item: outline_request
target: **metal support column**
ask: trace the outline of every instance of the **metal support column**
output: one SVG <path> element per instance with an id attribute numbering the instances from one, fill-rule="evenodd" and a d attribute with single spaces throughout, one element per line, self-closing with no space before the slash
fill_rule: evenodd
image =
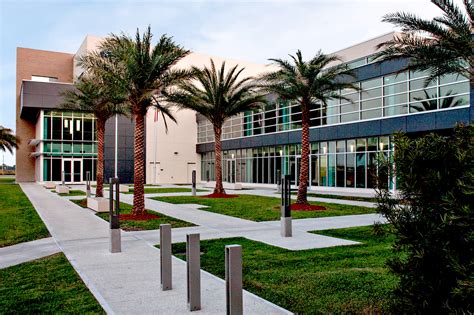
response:
<path id="1" fill-rule="evenodd" d="M 119 200 L 119 179 L 115 177 L 116 178 L 109 178 L 109 210 L 110 232 L 110 252 L 113 253 L 121 252 L 121 234 L 119 218 L 120 211 L 119 208 L 120 201 Z M 114 187 L 115 189 L 115 201 L 114 198 Z"/>
<path id="2" fill-rule="evenodd" d="M 172 289 L 172 261 L 171 228 L 171 224 L 161 224 L 160 227 L 160 277 L 161 287 L 163 291 Z"/>
<path id="3" fill-rule="evenodd" d="M 201 290 L 200 267 L 200 234 L 186 234 L 186 251 L 187 273 L 187 302 L 189 310 L 192 311 L 201 310 Z"/>
<path id="4" fill-rule="evenodd" d="M 242 272 L 242 247 L 239 245 L 227 245 L 225 248 L 225 269 L 226 291 L 226 297 L 227 315 L 239 315 L 243 313 L 243 305 Z"/>
<path id="5" fill-rule="evenodd" d="M 192 173 L 192 196 L 196 196 L 196 170 L 193 170 Z"/>

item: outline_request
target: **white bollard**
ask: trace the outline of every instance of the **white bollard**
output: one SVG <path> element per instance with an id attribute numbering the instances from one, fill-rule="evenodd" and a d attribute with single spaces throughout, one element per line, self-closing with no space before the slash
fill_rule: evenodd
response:
<path id="1" fill-rule="evenodd" d="M 171 224 L 161 224 L 160 227 L 160 277 L 161 287 L 163 291 L 172 289 L 172 267 L 171 230 Z"/>
<path id="2" fill-rule="evenodd" d="M 200 267 L 200 234 L 186 234 L 186 251 L 187 273 L 187 302 L 189 310 L 192 311 L 201 310 L 201 290 Z"/>
<path id="3" fill-rule="evenodd" d="M 226 297 L 227 315 L 238 315 L 243 314 L 243 307 L 242 262 L 242 247 L 239 245 L 227 245 L 225 248 L 225 268 L 226 290 Z"/>

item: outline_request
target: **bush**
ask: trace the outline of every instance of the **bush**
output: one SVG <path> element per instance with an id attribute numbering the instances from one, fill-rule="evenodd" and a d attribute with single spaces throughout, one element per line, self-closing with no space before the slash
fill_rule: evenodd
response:
<path id="1" fill-rule="evenodd" d="M 466 126 L 458 125 L 450 136 L 431 134 L 413 139 L 401 133 L 394 136 L 395 148 L 394 160 L 398 193 L 396 197 L 386 188 L 378 189 L 378 211 L 386 217 L 391 224 L 396 237 L 394 250 L 398 255 L 387 262 L 389 267 L 399 278 L 399 284 L 395 291 L 396 300 L 394 305 L 396 313 L 472 313 L 474 301 L 474 217 L 473 213 L 474 201 L 474 125 Z"/>

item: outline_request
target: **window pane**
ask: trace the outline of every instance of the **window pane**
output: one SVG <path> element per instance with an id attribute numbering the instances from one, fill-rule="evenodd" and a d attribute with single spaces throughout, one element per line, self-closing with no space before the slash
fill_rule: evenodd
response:
<path id="1" fill-rule="evenodd" d="M 404 93 L 400 94 L 386 97 L 384 99 L 384 105 L 387 106 L 393 105 L 406 103 L 408 99 L 407 94 L 408 93 Z"/>
<path id="2" fill-rule="evenodd" d="M 384 87 L 384 95 L 387 95 L 401 93 L 406 92 L 407 86 L 408 85 L 404 82 L 400 83 Z"/>
<path id="3" fill-rule="evenodd" d="M 372 110 L 364 111 L 361 113 L 362 117 L 362 119 L 368 119 L 377 118 L 382 116 L 382 109 L 380 108 Z"/>
<path id="4" fill-rule="evenodd" d="M 457 94 L 468 93 L 469 91 L 469 82 L 463 82 L 461 83 L 453 84 L 440 87 L 440 97 L 447 96 L 455 95 Z"/>
<path id="5" fill-rule="evenodd" d="M 408 106 L 406 105 L 402 105 L 398 106 L 393 106 L 384 108 L 384 116 L 391 116 L 396 115 L 407 114 L 408 110 Z"/>
<path id="6" fill-rule="evenodd" d="M 381 86 L 382 85 L 382 81 L 381 78 L 378 78 L 374 79 L 361 82 L 361 87 L 363 90 L 372 88 Z"/>
<path id="7" fill-rule="evenodd" d="M 382 94 L 382 88 L 374 88 L 376 89 L 365 90 L 361 92 L 362 99 L 367 99 L 376 97 L 380 97 Z"/>
<path id="8" fill-rule="evenodd" d="M 452 83 L 455 82 L 460 81 L 467 80 L 467 78 L 463 76 L 455 74 L 448 74 L 450 75 L 446 75 L 439 78 L 440 80 L 440 84 Z"/>
<path id="9" fill-rule="evenodd" d="M 62 129 L 61 122 L 61 117 L 52 117 L 52 138 L 56 140 L 61 140 L 61 133 Z"/>
<path id="10" fill-rule="evenodd" d="M 387 76 L 384 77 L 384 83 L 385 85 L 399 82 L 404 81 L 406 81 L 407 77 L 407 73 L 405 72 L 403 72 L 398 74 Z"/>

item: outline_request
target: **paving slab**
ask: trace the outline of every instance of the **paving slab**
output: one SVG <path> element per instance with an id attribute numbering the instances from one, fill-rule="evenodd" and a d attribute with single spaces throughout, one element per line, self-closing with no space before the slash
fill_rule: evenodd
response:
<path id="1" fill-rule="evenodd" d="M 61 251 L 52 237 L 26 242 L 25 242 L 1 248 L 0 249 L 0 269 L 5 268 L 26 262 L 41 258 L 55 254 Z"/>

